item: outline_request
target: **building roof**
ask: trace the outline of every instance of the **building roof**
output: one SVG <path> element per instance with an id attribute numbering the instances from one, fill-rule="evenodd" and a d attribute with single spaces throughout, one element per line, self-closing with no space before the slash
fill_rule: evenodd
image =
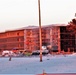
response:
<path id="1" fill-rule="evenodd" d="M 28 27 L 23 27 L 21 28 L 8 30 L 1 32 L 0 33 L 3 33 L 11 31 L 11 32 L 21 30 L 30 29 L 34 29 L 39 27 L 37 26 L 26 26 Z"/>
<path id="2" fill-rule="evenodd" d="M 38 26 L 36 26 L 32 25 L 34 26 L 29 26 L 16 29 L 7 30 L 2 32 L 0 32 L 1 33 L 3 33 L 11 31 L 11 32 L 14 31 L 23 30 L 27 29 L 25 30 L 30 29 L 36 29 L 40 27 Z M 50 24 L 48 25 L 42 25 L 42 28 L 48 27 L 61 26 L 67 26 L 69 24 Z"/>
<path id="3" fill-rule="evenodd" d="M 67 26 L 69 24 L 52 24 L 48 25 L 44 25 L 43 27 L 52 26 Z"/>

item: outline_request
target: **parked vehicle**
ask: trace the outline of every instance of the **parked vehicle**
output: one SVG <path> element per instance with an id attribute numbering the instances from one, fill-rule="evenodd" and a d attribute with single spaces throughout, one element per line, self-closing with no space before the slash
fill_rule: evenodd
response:
<path id="1" fill-rule="evenodd" d="M 32 55 L 40 55 L 40 50 L 35 50 L 37 51 L 34 51 L 33 50 Z M 42 55 L 45 55 L 49 53 L 49 51 L 47 50 L 42 50 Z"/>
<path id="2" fill-rule="evenodd" d="M 2 52 L 2 56 L 8 57 L 9 55 L 13 55 L 13 52 L 11 51 L 6 50 Z"/>

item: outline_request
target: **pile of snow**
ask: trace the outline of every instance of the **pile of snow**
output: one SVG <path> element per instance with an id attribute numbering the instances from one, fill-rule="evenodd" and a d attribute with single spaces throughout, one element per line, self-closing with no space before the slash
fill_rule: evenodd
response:
<path id="1" fill-rule="evenodd" d="M 76 55 L 76 53 L 72 53 L 74 54 L 70 54 L 72 55 Z"/>

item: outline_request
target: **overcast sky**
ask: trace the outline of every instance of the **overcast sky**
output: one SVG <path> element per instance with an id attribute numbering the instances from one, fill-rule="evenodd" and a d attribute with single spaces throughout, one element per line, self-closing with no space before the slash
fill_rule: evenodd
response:
<path id="1" fill-rule="evenodd" d="M 2 31 L 10 29 L 14 29 L 23 27 L 31 25 L 38 25 L 38 0 L 0 0 L 0 31 Z M 76 0 L 41 0 L 41 13 L 42 25 L 55 24 L 57 23 L 60 24 L 58 23 L 62 24 L 60 23 L 65 24 L 69 22 L 67 21 L 70 21 L 73 17 L 74 19 L 74 15 L 76 12 Z"/>

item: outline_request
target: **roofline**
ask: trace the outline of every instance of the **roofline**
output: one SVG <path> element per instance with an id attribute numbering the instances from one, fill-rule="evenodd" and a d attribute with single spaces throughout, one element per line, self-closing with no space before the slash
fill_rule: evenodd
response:
<path id="1" fill-rule="evenodd" d="M 0 33 L 4 33 L 16 31 L 21 30 L 34 29 L 36 29 L 40 27 L 38 26 L 31 25 L 33 26 L 29 26 L 16 29 L 6 30 L 2 32 L 0 32 Z M 63 26 L 67 26 L 69 24 L 50 24 L 48 25 L 43 25 L 41 26 L 42 28 L 49 27 L 54 27 L 54 26 L 58 27 Z"/>

